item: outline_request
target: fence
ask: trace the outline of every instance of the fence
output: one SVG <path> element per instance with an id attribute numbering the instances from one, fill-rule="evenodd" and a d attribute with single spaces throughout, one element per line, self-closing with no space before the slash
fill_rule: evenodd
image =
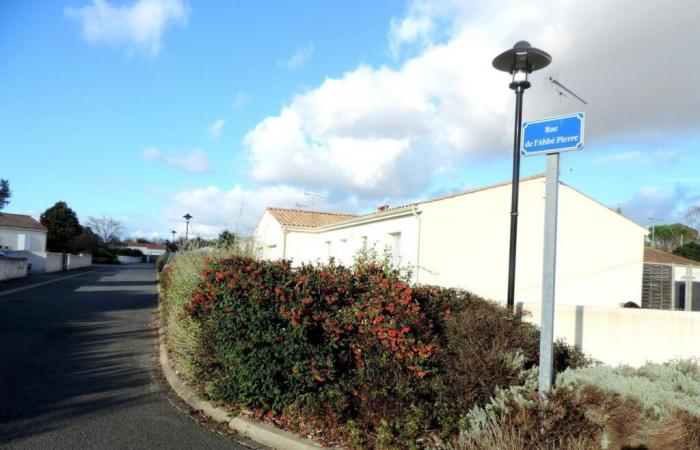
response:
<path id="1" fill-rule="evenodd" d="M 564 338 L 567 342 L 575 345 L 594 358 L 610 365 L 626 364 L 637 367 L 648 361 L 660 363 L 679 358 L 700 358 L 700 312 L 628 308 L 615 308 L 557 305 L 555 311 L 555 323 L 554 332 L 556 338 Z M 525 303 L 518 303 L 518 309 L 532 313 L 525 319 L 538 325 L 541 320 L 541 304 Z"/>

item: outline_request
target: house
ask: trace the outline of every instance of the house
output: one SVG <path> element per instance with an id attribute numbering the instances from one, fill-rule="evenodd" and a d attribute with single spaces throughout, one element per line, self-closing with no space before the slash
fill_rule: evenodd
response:
<path id="1" fill-rule="evenodd" d="M 145 262 L 154 262 L 160 255 L 165 254 L 167 250 L 166 246 L 162 244 L 150 243 L 144 243 L 133 241 L 127 241 L 125 247 L 127 248 L 139 250 L 145 255 Z"/>
<path id="2" fill-rule="evenodd" d="M 643 289 L 641 306 L 645 308 L 676 310 L 700 311 L 700 263 L 650 247 L 645 247 L 644 254 Z"/>
<path id="3" fill-rule="evenodd" d="M 0 212 L 0 250 L 25 251 L 32 251 L 45 252 L 46 248 L 47 229 L 39 222 L 30 216 L 26 215 L 5 213 Z"/>
<path id="4" fill-rule="evenodd" d="M 331 256 L 340 264 L 350 265 L 356 252 L 365 246 L 389 252 L 394 264 L 413 267 L 413 282 L 467 289 L 481 296 L 501 302 L 506 301 L 511 183 L 502 183 L 396 207 L 383 206 L 370 214 L 356 215 L 268 207 L 258 224 L 254 236 L 256 256 L 269 259 L 291 259 L 296 266 L 304 262 L 327 261 Z M 645 228 L 566 184 L 560 183 L 559 208 L 556 301 L 561 304 L 617 307 L 629 301 L 641 302 L 644 239 L 647 233 Z M 516 302 L 540 303 L 541 297 L 543 254 L 545 178 L 541 175 L 521 179 L 517 257 Z"/>

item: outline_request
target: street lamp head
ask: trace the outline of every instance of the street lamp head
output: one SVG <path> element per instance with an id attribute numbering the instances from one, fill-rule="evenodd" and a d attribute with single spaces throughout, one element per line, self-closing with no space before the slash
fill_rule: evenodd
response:
<path id="1" fill-rule="evenodd" d="M 552 60 L 551 56 L 547 53 L 539 49 L 533 47 L 526 41 L 519 41 L 512 48 L 502 53 L 495 58 L 492 63 L 493 67 L 501 71 L 507 72 L 513 75 L 514 81 L 526 81 L 528 74 L 534 71 L 539 70 L 549 65 Z"/>
<path id="2" fill-rule="evenodd" d="M 192 216 L 188 213 L 183 216 L 183 218 L 187 221 L 188 221 L 194 217 Z"/>

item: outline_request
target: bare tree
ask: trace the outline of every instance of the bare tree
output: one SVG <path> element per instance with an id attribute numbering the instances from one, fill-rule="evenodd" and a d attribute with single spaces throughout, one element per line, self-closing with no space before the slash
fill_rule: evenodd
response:
<path id="1" fill-rule="evenodd" d="M 90 215 L 88 222 L 88 226 L 101 238 L 104 243 L 109 244 L 117 240 L 124 229 L 121 223 L 117 220 L 107 216 L 94 217 Z"/>
<path id="2" fill-rule="evenodd" d="M 700 232 L 700 204 L 697 204 L 688 208 L 685 213 L 685 218 L 688 223 L 693 227 Z"/>

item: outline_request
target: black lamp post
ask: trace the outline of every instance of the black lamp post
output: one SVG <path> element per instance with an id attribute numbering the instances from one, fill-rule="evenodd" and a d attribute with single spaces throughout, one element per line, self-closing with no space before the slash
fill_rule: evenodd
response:
<path id="1" fill-rule="evenodd" d="M 186 221 L 186 242 L 188 242 L 189 220 L 190 221 L 193 217 L 188 213 L 183 216 L 183 217 Z"/>
<path id="2" fill-rule="evenodd" d="M 518 206 L 520 166 L 520 151 L 521 137 L 523 92 L 531 86 L 528 77 L 531 72 L 544 68 L 551 63 L 551 57 L 548 53 L 533 47 L 527 41 L 519 41 L 510 49 L 497 56 L 492 63 L 494 68 L 512 74 L 512 81 L 509 86 L 514 91 L 516 96 L 514 141 L 512 187 L 510 234 L 508 285 L 507 298 L 508 307 L 512 312 L 514 305 L 515 275 L 517 236 Z"/>
<path id="3" fill-rule="evenodd" d="M 176 230 L 171 230 L 172 236 L 173 236 L 172 240 L 172 244 L 175 245 L 175 238 Z"/>

